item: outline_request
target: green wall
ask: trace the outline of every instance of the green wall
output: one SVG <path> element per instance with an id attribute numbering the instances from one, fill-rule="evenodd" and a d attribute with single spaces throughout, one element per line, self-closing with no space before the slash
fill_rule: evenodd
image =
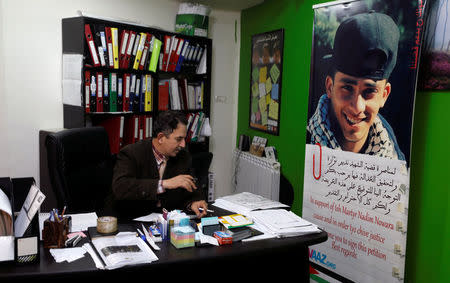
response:
<path id="1" fill-rule="evenodd" d="M 328 1 L 296 0 L 267 0 L 262 4 L 243 11 L 241 17 L 241 40 L 237 136 L 244 134 L 251 136 L 258 135 L 268 138 L 268 144 L 277 148 L 279 160 L 282 166 L 282 172 L 294 187 L 295 195 L 293 211 L 301 215 L 302 205 L 305 144 L 309 86 L 313 14 L 312 5 Z M 446 146 L 450 140 L 450 115 L 446 114 L 450 107 L 450 92 L 417 92 L 416 98 L 411 159 L 411 184 L 409 212 L 406 267 L 406 282 L 448 282 L 450 275 L 450 245 L 449 241 L 450 229 L 450 210 L 448 206 L 450 199 L 450 186 L 445 176 L 450 173 L 448 162 L 450 158 L 450 147 Z M 274 30 L 284 28 L 284 51 L 281 99 L 280 136 L 275 136 L 249 129 L 249 113 L 251 50 L 251 35 L 259 33 Z"/>

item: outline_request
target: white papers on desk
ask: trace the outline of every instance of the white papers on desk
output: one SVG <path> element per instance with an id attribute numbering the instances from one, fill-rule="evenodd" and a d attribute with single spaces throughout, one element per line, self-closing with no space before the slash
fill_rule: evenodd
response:
<path id="1" fill-rule="evenodd" d="M 28 227 L 31 221 L 45 199 L 45 196 L 39 189 L 36 185 L 32 185 L 22 207 L 17 218 L 14 223 L 15 237 L 22 237 L 24 233 Z"/>
<path id="2" fill-rule="evenodd" d="M 134 221 L 145 222 L 156 222 L 159 218 L 160 214 L 162 217 L 162 214 L 158 213 L 151 213 L 151 214 L 144 216 L 133 219 Z"/>
<path id="3" fill-rule="evenodd" d="M 144 263 L 150 263 L 159 259 L 158 258 L 146 243 L 139 237 L 136 237 L 136 232 L 121 232 L 114 236 L 99 237 L 92 239 L 92 243 L 97 250 L 101 258 L 105 264 L 105 269 L 115 269 L 127 265 L 132 265 Z"/>
<path id="4" fill-rule="evenodd" d="M 71 262 L 83 257 L 86 252 L 85 248 L 79 247 L 74 247 L 72 248 L 68 248 L 50 249 L 50 252 L 55 260 L 55 262 L 60 263 L 64 261 Z"/>
<path id="5" fill-rule="evenodd" d="M 249 192 L 244 192 L 236 194 L 222 197 L 217 199 L 213 205 L 217 207 L 238 213 L 245 215 L 248 215 L 250 211 L 258 210 L 262 209 L 281 208 L 285 208 L 290 207 L 277 201 L 274 201 L 259 195 L 253 194 Z"/>
<path id="6" fill-rule="evenodd" d="M 292 212 L 282 209 L 270 209 L 268 210 L 252 211 L 249 216 L 253 219 L 255 223 L 265 228 L 264 230 L 280 238 L 285 237 L 291 237 L 320 232 L 317 226 L 303 219 Z"/>

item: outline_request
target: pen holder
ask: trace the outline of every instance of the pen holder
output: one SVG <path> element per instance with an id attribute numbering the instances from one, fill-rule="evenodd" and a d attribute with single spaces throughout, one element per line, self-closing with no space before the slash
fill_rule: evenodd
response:
<path id="1" fill-rule="evenodd" d="M 67 240 L 67 236 L 70 231 L 71 227 L 71 216 L 65 217 L 60 221 L 52 221 L 48 220 L 48 219 L 44 221 L 44 226 L 42 234 L 44 244 L 44 248 L 61 248 L 65 247 L 65 241 Z"/>

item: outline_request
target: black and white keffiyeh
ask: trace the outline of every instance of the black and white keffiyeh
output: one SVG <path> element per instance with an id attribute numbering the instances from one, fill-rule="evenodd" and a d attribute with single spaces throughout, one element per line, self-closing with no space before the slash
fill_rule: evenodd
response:
<path id="1" fill-rule="evenodd" d="M 331 112 L 330 108 L 331 102 L 325 93 L 320 98 L 318 105 L 315 112 L 308 122 L 307 129 L 311 136 L 311 144 L 319 143 L 323 146 L 333 149 L 341 149 L 341 148 L 331 128 L 330 116 Z M 394 141 L 391 139 L 378 114 L 369 130 L 368 139 L 369 139 L 367 147 L 363 153 L 376 156 L 394 159 L 398 159 L 398 155 L 394 147 Z"/>

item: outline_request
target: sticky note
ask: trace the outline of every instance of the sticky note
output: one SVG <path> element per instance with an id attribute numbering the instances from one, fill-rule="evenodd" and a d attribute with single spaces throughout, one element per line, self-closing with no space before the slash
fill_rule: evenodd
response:
<path id="1" fill-rule="evenodd" d="M 254 84 L 253 82 L 252 89 L 252 95 L 253 97 L 257 97 L 259 94 L 259 85 L 256 81 Z"/>
<path id="2" fill-rule="evenodd" d="M 265 83 L 259 83 L 259 97 L 264 97 L 266 93 Z"/>
<path id="3" fill-rule="evenodd" d="M 265 111 L 261 113 L 261 124 L 263 125 L 267 125 L 268 123 L 268 115 L 267 111 Z"/>
<path id="4" fill-rule="evenodd" d="M 252 99 L 251 105 L 252 105 L 251 111 L 252 113 L 256 113 L 258 111 L 258 107 L 259 101 L 258 99 Z"/>
<path id="5" fill-rule="evenodd" d="M 265 83 L 267 78 L 267 67 L 262 67 L 261 69 L 260 67 L 259 78 L 259 82 L 261 83 Z"/>
<path id="6" fill-rule="evenodd" d="M 272 84 L 271 79 L 272 78 L 268 77 L 265 83 L 265 87 L 266 93 L 267 93 L 271 92 L 272 88 Z"/>
<path id="7" fill-rule="evenodd" d="M 261 112 L 266 111 L 267 111 L 267 108 L 266 97 L 262 97 L 261 99 L 260 97 L 259 104 L 259 108 Z"/>
<path id="8" fill-rule="evenodd" d="M 278 117 L 279 103 L 273 100 L 271 100 L 269 106 L 269 117 L 273 119 L 278 120 Z"/>
<path id="9" fill-rule="evenodd" d="M 280 71 L 276 64 L 273 64 L 273 65 L 270 70 L 270 75 L 272 79 L 272 82 L 275 83 L 276 83 L 279 77 L 280 73 Z"/>
<path id="10" fill-rule="evenodd" d="M 273 84 L 272 87 L 271 94 L 271 98 L 274 100 L 279 100 L 279 84 Z"/>
<path id="11" fill-rule="evenodd" d="M 258 82 L 259 76 L 259 68 L 257 67 L 255 67 L 252 72 L 252 78 L 254 82 Z"/>

